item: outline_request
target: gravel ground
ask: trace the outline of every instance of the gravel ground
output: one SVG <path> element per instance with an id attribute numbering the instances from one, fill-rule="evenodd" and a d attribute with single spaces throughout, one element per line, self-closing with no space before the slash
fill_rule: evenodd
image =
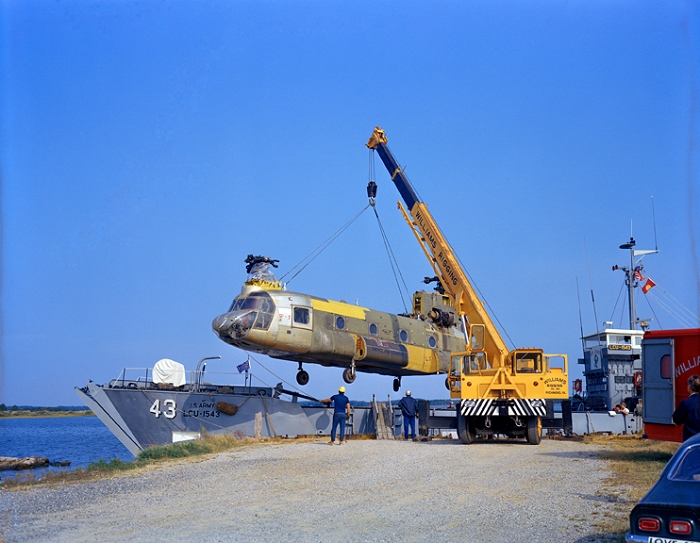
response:
<path id="1" fill-rule="evenodd" d="M 596 458 L 597 445 L 561 440 L 543 440 L 539 447 L 512 441 L 492 441 L 463 446 L 452 440 L 419 442 L 358 440 L 333 448 L 323 441 L 256 445 L 196 462 L 169 464 L 147 472 L 89 483 L 0 492 L 0 533 L 7 543 L 34 542 L 295 542 L 423 542 L 590 542 L 607 540 L 593 525 L 611 504 L 602 489 L 602 482 L 608 475 L 604 462 Z"/>

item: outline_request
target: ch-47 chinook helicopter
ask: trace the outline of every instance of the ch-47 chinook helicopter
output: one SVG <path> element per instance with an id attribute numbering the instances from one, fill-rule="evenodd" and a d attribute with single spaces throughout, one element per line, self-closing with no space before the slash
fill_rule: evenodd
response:
<path id="1" fill-rule="evenodd" d="M 244 350 L 299 363 L 296 379 L 301 386 L 309 382 L 309 373 L 302 368 L 304 363 L 344 368 L 343 378 L 346 383 L 355 382 L 357 371 L 394 376 L 393 389 L 399 391 L 402 376 L 448 373 L 451 352 L 464 349 L 464 338 L 456 323 L 455 313 L 448 297 L 438 292 L 416 292 L 413 297 L 413 313 L 400 315 L 378 311 L 340 301 L 334 301 L 284 289 L 271 270 L 278 261 L 265 257 L 249 255 L 246 260 L 248 276 L 240 294 L 234 299 L 229 311 L 215 318 L 212 324 L 213 332 L 225 342 Z"/>

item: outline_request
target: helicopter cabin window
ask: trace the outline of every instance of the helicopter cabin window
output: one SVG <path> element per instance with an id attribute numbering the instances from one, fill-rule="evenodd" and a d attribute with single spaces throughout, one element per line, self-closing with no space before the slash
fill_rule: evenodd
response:
<path id="1" fill-rule="evenodd" d="M 335 323 L 336 330 L 337 329 L 341 330 L 345 329 L 345 321 L 344 317 L 340 316 L 336 316 Z"/>
<path id="2" fill-rule="evenodd" d="M 401 330 L 400 329 L 399 334 L 400 341 L 405 342 L 407 342 L 409 338 L 408 332 L 405 330 Z"/>
<path id="3" fill-rule="evenodd" d="M 428 341 L 430 348 L 435 348 L 437 344 L 437 341 L 435 337 L 433 336 L 429 336 Z"/>
<path id="4" fill-rule="evenodd" d="M 304 324 L 308 325 L 310 322 L 310 312 L 308 308 L 302 307 L 294 307 L 293 313 L 294 319 L 294 323 L 299 324 Z"/>
<path id="5" fill-rule="evenodd" d="M 375 336 L 378 335 L 378 327 L 375 323 L 371 323 L 369 326 L 369 332 L 370 334 Z"/>

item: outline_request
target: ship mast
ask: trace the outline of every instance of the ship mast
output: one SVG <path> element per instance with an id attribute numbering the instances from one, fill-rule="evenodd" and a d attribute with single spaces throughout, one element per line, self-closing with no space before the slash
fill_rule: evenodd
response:
<path id="1" fill-rule="evenodd" d="M 629 241 L 619 246 L 620 249 L 626 250 L 630 250 L 630 267 L 613 265 L 613 270 L 621 269 L 625 274 L 625 283 L 628 288 L 628 299 L 630 324 L 629 329 L 633 330 L 637 329 L 638 320 L 636 316 L 636 309 L 634 291 L 635 287 L 639 285 L 639 280 L 643 279 L 642 273 L 643 267 L 641 264 L 642 258 L 648 254 L 658 253 L 658 249 L 652 250 L 634 250 L 636 243 L 632 236 Z M 635 262 L 637 256 L 641 257 Z"/>

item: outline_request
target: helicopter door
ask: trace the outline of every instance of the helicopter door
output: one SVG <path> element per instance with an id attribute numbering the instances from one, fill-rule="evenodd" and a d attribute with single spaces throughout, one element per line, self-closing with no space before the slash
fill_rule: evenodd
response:
<path id="1" fill-rule="evenodd" d="M 663 338 L 665 339 L 652 339 L 644 340 L 642 344 L 643 413 L 644 423 L 651 423 L 671 425 L 673 412 L 675 407 L 674 378 L 674 369 L 675 365 L 673 356 L 674 346 L 673 339 Z"/>

